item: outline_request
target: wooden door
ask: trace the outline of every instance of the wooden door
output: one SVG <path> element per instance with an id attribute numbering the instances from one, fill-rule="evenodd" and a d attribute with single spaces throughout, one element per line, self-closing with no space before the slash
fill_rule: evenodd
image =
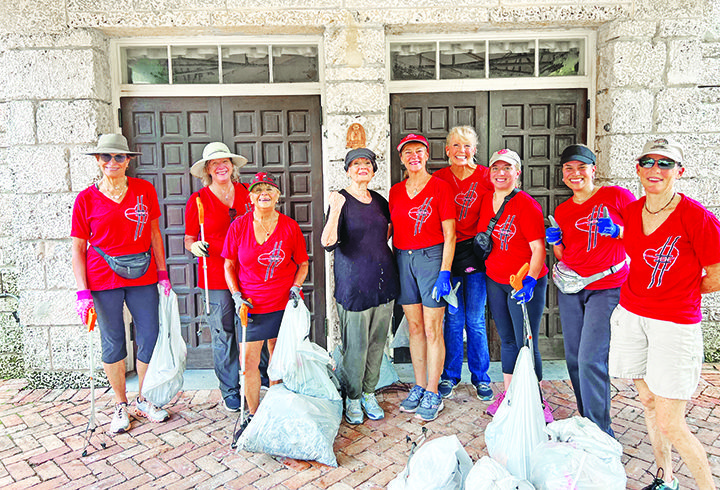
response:
<path id="1" fill-rule="evenodd" d="M 209 368 L 213 366 L 210 332 L 205 321 L 202 291 L 196 287 L 198 270 L 195 258 L 184 249 L 184 210 L 190 195 L 202 186 L 201 180 L 190 176 L 189 167 L 202 157 L 202 149 L 211 141 L 222 141 L 249 159 L 249 163 L 243 169 L 243 181 L 248 182 L 260 167 L 277 175 L 283 191 L 282 212 L 298 220 L 305 234 L 309 254 L 318 249 L 319 233 L 312 234 L 311 226 L 322 227 L 322 214 L 319 220 L 312 210 L 322 210 L 322 170 L 319 115 L 319 99 L 316 95 L 280 98 L 263 97 L 231 98 L 208 97 L 186 98 L 121 98 L 122 127 L 131 147 L 143 153 L 133 163 L 130 173 L 153 183 L 157 191 L 162 214 L 160 225 L 165 241 L 168 270 L 173 287 L 178 296 L 183 336 L 188 344 L 188 368 Z M 312 339 L 321 345 L 325 344 L 325 313 L 324 294 L 314 294 L 316 289 L 324 290 L 324 261 L 311 259 L 311 271 L 304 285 L 307 305 L 314 314 Z M 236 114 L 236 107 L 242 107 L 245 113 L 253 112 L 259 119 L 253 120 L 258 138 L 244 133 L 228 114 Z M 262 118 L 272 119 L 277 126 L 283 128 L 272 144 L 266 144 L 271 124 L 257 125 Z M 300 143 L 299 119 L 306 124 L 304 142 Z M 299 146 L 305 149 L 305 161 L 301 162 L 297 155 Z M 306 189 L 301 185 L 303 179 L 314 187 Z M 294 180 L 290 178 L 305 172 Z M 258 148 L 268 151 L 258 152 Z"/>

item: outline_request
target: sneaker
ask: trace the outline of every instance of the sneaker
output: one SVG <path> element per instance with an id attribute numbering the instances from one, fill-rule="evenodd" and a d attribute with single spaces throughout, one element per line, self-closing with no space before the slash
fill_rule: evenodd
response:
<path id="1" fill-rule="evenodd" d="M 672 483 L 668 484 L 661 478 L 664 476 L 664 472 L 662 468 L 659 468 L 655 477 L 652 483 L 641 490 L 679 490 L 679 481 L 674 477 Z"/>
<path id="2" fill-rule="evenodd" d="M 163 422 L 170 418 L 166 410 L 156 407 L 147 400 L 140 401 L 139 399 L 135 399 L 135 410 L 137 415 L 147 418 L 150 422 L 157 423 Z"/>
<path id="3" fill-rule="evenodd" d="M 346 398 L 345 405 L 345 418 L 348 423 L 353 425 L 362 424 L 364 419 L 363 412 L 361 406 L 361 399 L 354 399 Z"/>
<path id="4" fill-rule="evenodd" d="M 486 413 L 492 416 L 494 416 L 505 397 L 506 393 L 506 391 L 502 391 L 498 396 L 493 403 L 490 404 L 486 409 Z"/>
<path id="5" fill-rule="evenodd" d="M 489 384 L 490 383 L 479 383 L 476 387 L 477 394 L 477 398 L 483 401 L 490 401 L 494 398 L 494 394 L 492 389 Z"/>
<path id="6" fill-rule="evenodd" d="M 122 433 L 127 431 L 130 427 L 130 423 L 127 411 L 127 403 L 119 403 L 115 406 L 113 418 L 110 425 L 110 429 L 112 433 Z"/>
<path id="7" fill-rule="evenodd" d="M 400 403 L 400 411 L 407 413 L 415 413 L 426 390 L 418 385 L 415 385 L 410 391 L 408 395 L 405 400 Z"/>
<path id="8" fill-rule="evenodd" d="M 225 410 L 229 412 L 238 412 L 240 408 L 241 402 L 240 397 L 236 394 L 232 393 L 223 398 L 223 402 Z"/>
<path id="9" fill-rule="evenodd" d="M 378 420 L 383 419 L 385 415 L 384 411 L 378 402 L 374 393 L 362 393 L 361 403 L 362 407 L 369 419 L 374 420 Z"/>
<path id="10" fill-rule="evenodd" d="M 443 409 L 444 405 L 442 397 L 438 394 L 426 390 L 416 414 L 416 417 L 426 421 L 433 421 Z"/>
<path id="11" fill-rule="evenodd" d="M 440 381 L 438 387 L 438 391 L 442 398 L 447 399 L 452 398 L 454 394 L 453 392 L 456 385 L 454 381 L 450 379 L 444 379 Z"/>
<path id="12" fill-rule="evenodd" d="M 554 418 L 548 402 L 543 398 L 543 412 L 546 424 L 547 423 L 548 424 L 554 421 Z"/>

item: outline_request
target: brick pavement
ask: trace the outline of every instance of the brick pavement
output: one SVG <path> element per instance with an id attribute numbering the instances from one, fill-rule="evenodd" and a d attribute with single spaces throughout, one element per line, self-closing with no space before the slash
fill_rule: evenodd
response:
<path id="1" fill-rule="evenodd" d="M 388 415 L 383 421 L 368 421 L 358 426 L 342 424 L 334 446 L 339 468 L 245 452 L 236 455 L 229 446 L 235 416 L 222 410 L 218 390 L 183 391 L 170 408 L 172 419 L 162 425 L 133 420 L 129 433 L 112 436 L 94 435 L 88 457 L 82 457 L 83 435 L 89 411 L 89 390 L 24 390 L 23 380 L 0 381 L 0 487 L 7 489 L 34 488 L 103 488 L 124 489 L 147 488 L 197 488 L 378 489 L 383 488 L 404 467 L 409 449 L 405 435 L 417 439 L 423 425 L 407 414 L 400 414 L 397 408 L 406 393 L 390 389 L 377 396 Z M 628 476 L 628 489 L 640 489 L 652 478 L 644 471 L 651 468 L 652 456 L 640 404 L 631 385 L 615 379 L 613 394 L 613 428 L 624 448 L 623 462 Z M 470 385 L 462 384 L 437 420 L 425 424 L 430 436 L 456 434 L 474 461 L 486 453 L 483 432 L 491 418 L 483 413 L 486 404 L 476 399 Z M 700 385 L 689 407 L 688 424 L 706 446 L 717 485 L 720 480 L 720 365 L 705 364 Z M 575 415 L 573 394 L 568 381 L 543 382 L 545 394 L 558 419 Z M 106 427 L 111 414 L 112 396 L 108 389 L 96 391 L 99 423 Z M 683 489 L 693 488 L 687 468 L 675 456 L 675 468 Z M 106 441 L 108 447 L 100 449 L 100 440 Z"/>

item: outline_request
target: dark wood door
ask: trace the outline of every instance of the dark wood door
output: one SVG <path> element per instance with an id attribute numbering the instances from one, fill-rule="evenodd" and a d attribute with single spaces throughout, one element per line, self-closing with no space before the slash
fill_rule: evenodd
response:
<path id="1" fill-rule="evenodd" d="M 198 270 L 195 259 L 184 248 L 184 210 L 190 195 L 202 186 L 202 182 L 188 173 L 192 163 L 200 159 L 205 144 L 221 140 L 249 159 L 249 163 L 243 169 L 243 181 L 247 183 L 260 168 L 278 175 L 283 190 L 282 211 L 298 221 L 305 234 L 311 261 L 311 271 L 303 287 L 308 305 L 314 315 L 312 339 L 321 345 L 325 344 L 325 313 L 324 294 L 315 294 L 315 290 L 324 291 L 324 261 L 311 259 L 319 244 L 319 233 L 312 234 L 312 226 L 322 227 L 322 169 L 319 115 L 319 96 L 299 96 L 298 97 L 194 98 L 121 98 L 122 128 L 131 146 L 142 152 L 130 170 L 133 175 L 152 182 L 157 190 L 162 214 L 160 225 L 164 237 L 169 275 L 179 301 L 183 336 L 188 344 L 188 368 L 209 368 L 213 366 L 210 331 L 206 328 L 202 291 L 196 287 Z M 253 124 L 251 133 L 244 133 L 244 124 Z M 299 157 L 300 146 L 305 150 L 305 157 Z M 304 132 L 298 129 L 304 123 Z"/>

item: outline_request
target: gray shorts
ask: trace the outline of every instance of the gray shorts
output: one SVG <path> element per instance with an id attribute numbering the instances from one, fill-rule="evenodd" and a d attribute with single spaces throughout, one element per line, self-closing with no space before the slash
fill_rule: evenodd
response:
<path id="1" fill-rule="evenodd" d="M 643 317 L 635 314 L 618 305 L 613 312 L 610 320 L 611 332 L 609 359 L 609 374 L 613 377 L 644 380 L 653 394 L 670 399 L 689 400 L 698 386 L 703 359 L 703 342 L 701 324 L 681 324 Z"/>
<path id="2" fill-rule="evenodd" d="M 396 249 L 396 254 L 398 266 L 400 283 L 400 294 L 396 304 L 405 305 L 422 303 L 426 307 L 438 308 L 446 306 L 445 300 L 437 301 L 431 297 L 433 287 L 438 277 L 442 263 L 443 243 L 428 248 L 413 250 L 404 250 Z"/>

